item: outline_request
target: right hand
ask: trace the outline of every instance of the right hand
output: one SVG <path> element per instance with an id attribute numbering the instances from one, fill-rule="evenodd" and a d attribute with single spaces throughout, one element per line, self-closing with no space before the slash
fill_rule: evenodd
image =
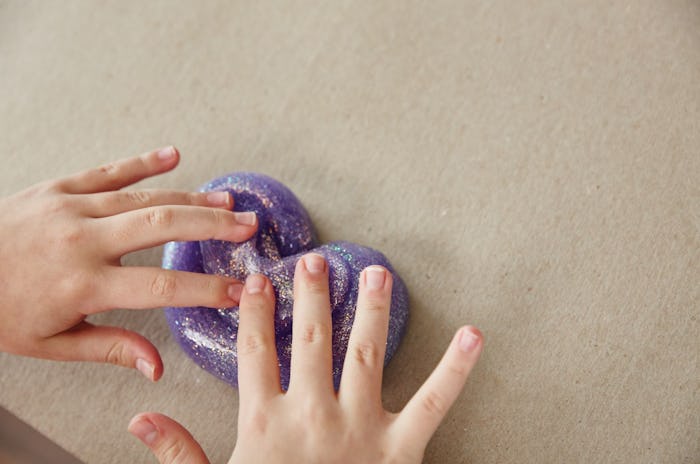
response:
<path id="1" fill-rule="evenodd" d="M 291 464 L 328 463 L 417 464 L 421 462 L 428 442 L 462 389 L 471 370 L 479 358 L 483 345 L 481 333 L 469 325 L 459 329 L 435 370 L 402 411 L 395 415 L 382 408 L 381 387 L 392 283 L 391 273 L 379 266 L 371 266 L 362 272 L 355 320 L 349 342 L 339 392 L 334 391 L 331 370 L 331 324 L 327 265 L 321 256 L 312 254 L 300 259 L 295 272 L 291 380 L 287 393 L 281 391 L 274 339 L 274 293 L 271 283 L 262 275 L 253 275 L 247 279 L 240 303 L 240 321 L 238 338 L 240 401 L 237 442 L 229 464 Z M 147 445 L 162 464 L 204 464 L 209 462 L 201 447 L 181 425 L 159 413 L 143 413 L 132 419 L 128 429 Z"/>

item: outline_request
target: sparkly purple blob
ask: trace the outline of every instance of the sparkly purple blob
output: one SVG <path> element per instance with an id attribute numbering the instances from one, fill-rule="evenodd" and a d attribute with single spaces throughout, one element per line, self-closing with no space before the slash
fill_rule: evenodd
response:
<path id="1" fill-rule="evenodd" d="M 254 211 L 258 216 L 259 230 L 250 240 L 239 244 L 215 240 L 196 242 L 172 242 L 165 245 L 163 267 L 169 269 L 230 276 L 243 281 L 251 273 L 262 273 L 272 281 L 276 297 L 275 332 L 282 388 L 286 390 L 289 383 L 292 334 L 293 276 L 296 263 L 305 253 L 313 251 L 324 256 L 329 264 L 331 305 L 333 328 L 333 376 L 336 389 L 339 385 L 343 363 L 354 318 L 360 272 L 369 265 L 378 264 L 387 267 L 393 274 L 393 287 L 385 365 L 395 352 L 403 335 L 408 316 L 408 296 L 405 286 L 388 261 L 380 252 L 348 242 L 334 242 L 319 246 L 308 214 L 293 193 L 279 182 L 262 174 L 243 172 L 236 172 L 213 180 L 200 191 L 229 191 L 234 199 L 234 211 Z M 201 367 L 232 385 L 237 387 L 237 335 L 239 319 L 238 307 L 219 309 L 199 307 L 165 308 L 166 317 L 174 336 L 185 352 Z"/>

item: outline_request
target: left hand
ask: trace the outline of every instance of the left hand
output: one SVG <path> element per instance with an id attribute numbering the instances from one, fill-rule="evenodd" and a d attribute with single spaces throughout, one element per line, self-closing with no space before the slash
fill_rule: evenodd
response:
<path id="1" fill-rule="evenodd" d="M 41 183 L 0 201 L 0 350 L 21 355 L 50 359 L 107 362 L 137 369 L 153 381 L 162 375 L 162 361 L 156 348 L 140 334 L 117 327 L 96 326 L 84 320 L 89 315 L 117 308 L 145 309 L 166 306 L 202 306 L 220 308 L 238 305 L 242 283 L 223 276 L 181 272 L 149 267 L 122 267 L 120 261 L 124 254 L 175 240 L 204 240 L 214 238 L 222 240 L 243 241 L 252 236 L 257 228 L 255 213 L 232 213 L 233 200 L 227 192 L 198 193 L 159 190 L 119 191 L 125 187 L 145 178 L 173 170 L 178 163 L 180 155 L 174 147 L 165 148 L 63 178 Z"/>

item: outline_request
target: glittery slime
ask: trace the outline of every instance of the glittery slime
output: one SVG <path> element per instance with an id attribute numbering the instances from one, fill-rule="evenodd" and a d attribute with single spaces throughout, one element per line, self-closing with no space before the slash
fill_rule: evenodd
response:
<path id="1" fill-rule="evenodd" d="M 275 324 L 276 341 L 282 389 L 286 390 L 289 383 L 292 333 L 293 301 L 293 276 L 296 263 L 301 256 L 312 251 L 325 257 L 328 262 L 333 333 L 333 376 L 336 389 L 339 385 L 343 363 L 354 318 L 360 272 L 367 266 L 374 264 L 383 265 L 391 271 L 394 279 L 385 362 L 393 356 L 403 335 L 408 316 L 408 300 L 406 288 L 383 254 L 373 249 L 347 242 L 334 242 L 318 246 L 309 215 L 293 193 L 278 181 L 261 174 L 245 172 L 237 172 L 214 179 L 203 187 L 200 191 L 229 191 L 234 199 L 234 211 L 253 211 L 257 214 L 259 226 L 257 233 L 248 241 L 235 243 L 213 240 L 194 242 L 172 242 L 165 245 L 163 267 L 169 269 L 230 276 L 243 281 L 249 274 L 258 273 L 266 275 L 272 282 L 276 295 Z M 184 351 L 201 367 L 235 387 L 237 383 L 237 337 L 239 318 L 239 307 L 215 309 L 200 307 L 165 308 L 167 321 L 174 336 Z"/>

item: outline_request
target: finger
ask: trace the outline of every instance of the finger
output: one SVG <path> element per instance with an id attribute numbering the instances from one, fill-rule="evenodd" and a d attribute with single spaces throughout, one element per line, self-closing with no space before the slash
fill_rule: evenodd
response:
<path id="1" fill-rule="evenodd" d="M 82 205 L 82 212 L 89 216 L 98 218 L 111 216 L 129 211 L 150 207 L 169 205 L 202 206 L 221 208 L 229 210 L 233 208 L 233 200 L 230 194 L 224 191 L 212 192 L 188 192 L 157 190 L 135 190 L 129 191 L 104 192 L 95 194 L 78 196 Z"/>
<path id="2" fill-rule="evenodd" d="M 209 464 L 209 460 L 199 444 L 193 437 L 181 424 L 166 416 L 158 413 L 146 412 L 136 416 L 129 422 L 128 431 L 144 443 L 154 454 L 160 464 Z"/>
<path id="3" fill-rule="evenodd" d="M 46 352 L 46 357 L 56 360 L 69 361 L 87 361 L 109 363 L 138 370 L 149 380 L 156 381 L 162 376 L 163 366 L 161 358 L 156 348 L 145 338 L 138 334 L 119 327 L 96 326 L 86 322 L 82 322 L 71 330 L 58 334 L 44 341 L 43 348 Z"/>
<path id="4" fill-rule="evenodd" d="M 109 241 L 103 245 L 117 256 L 134 251 L 159 245 L 171 241 L 192 241 L 213 239 L 240 242 L 250 238 L 255 232 L 257 225 L 257 218 L 254 212 L 234 212 L 218 209 L 195 206 L 183 206 L 175 205 L 144 208 L 97 220 Z"/>
<path id="5" fill-rule="evenodd" d="M 114 266 L 107 271 L 105 277 L 110 284 L 103 287 L 105 305 L 95 309 L 94 313 L 113 308 L 147 309 L 161 307 L 186 307 L 201 306 L 213 308 L 226 308 L 238 305 L 243 286 L 241 282 L 229 277 L 190 272 L 167 270 L 158 268 L 129 266 L 125 267 Z"/>
<path id="6" fill-rule="evenodd" d="M 471 370 L 478 360 L 483 345 L 481 333 L 475 328 L 466 325 L 458 331 L 440 362 L 429 377 L 399 415 L 394 425 L 401 442 L 410 447 L 418 447 L 423 450 L 461 391 Z"/>
<path id="7" fill-rule="evenodd" d="M 63 192 L 77 194 L 92 193 L 117 190 L 149 177 L 166 172 L 174 168 L 179 163 L 179 152 L 174 147 L 169 146 L 135 157 L 124 159 L 75 174 L 58 181 L 57 185 Z"/>
<path id="8" fill-rule="evenodd" d="M 333 392 L 331 347 L 332 341 L 332 333 L 328 275 L 328 267 L 324 258 L 317 254 L 307 254 L 297 262 L 294 280 L 293 334 L 289 393 L 293 393 L 297 387 L 302 391 L 309 391 L 312 396 Z"/>
<path id="9" fill-rule="evenodd" d="M 388 328 L 389 312 L 391 301 L 392 275 L 382 266 L 370 266 L 360 273 L 358 299 L 354 322 L 348 344 L 339 393 L 339 400 L 348 406 L 349 410 L 356 411 L 371 408 L 381 411 L 381 387 Z"/>
<path id="10" fill-rule="evenodd" d="M 238 379 L 241 398 L 241 412 L 245 413 L 246 409 L 258 406 L 267 399 L 281 393 L 279 369 L 275 343 L 274 322 L 275 300 L 273 288 L 268 279 L 262 275 L 254 274 L 247 278 L 239 307 L 239 325 L 237 342 L 238 366 Z"/>

